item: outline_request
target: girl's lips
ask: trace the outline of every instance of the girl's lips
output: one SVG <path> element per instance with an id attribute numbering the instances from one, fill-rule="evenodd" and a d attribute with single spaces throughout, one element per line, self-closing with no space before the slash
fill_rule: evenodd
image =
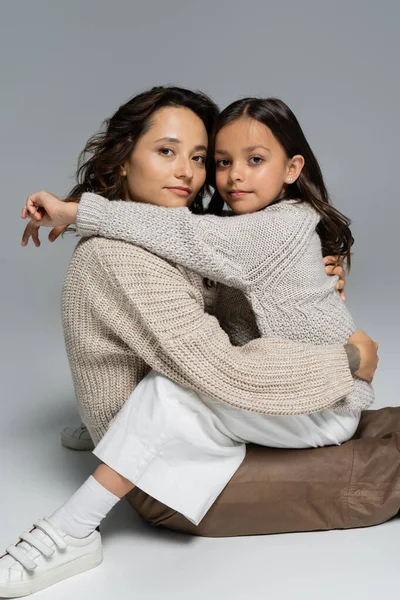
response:
<path id="1" fill-rule="evenodd" d="M 251 193 L 253 192 L 247 191 L 243 191 L 239 190 L 241 191 L 234 191 L 228 192 L 229 195 L 233 197 L 240 197 L 244 195 L 246 195 Z"/>
<path id="2" fill-rule="evenodd" d="M 190 190 L 185 188 L 175 187 L 168 187 L 169 190 L 177 194 L 177 195 L 184 196 L 186 197 L 190 195 Z"/>

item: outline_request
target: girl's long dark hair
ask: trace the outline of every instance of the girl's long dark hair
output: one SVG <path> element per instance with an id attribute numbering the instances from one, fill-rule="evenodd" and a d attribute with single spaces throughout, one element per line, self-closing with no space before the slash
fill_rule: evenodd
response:
<path id="1" fill-rule="evenodd" d="M 140 137 L 150 129 L 153 115 L 160 109 L 166 107 L 183 107 L 191 110 L 201 119 L 210 138 L 218 112 L 218 107 L 208 96 L 202 93 L 172 86 L 159 86 L 139 94 L 121 106 L 111 118 L 104 121 L 102 130 L 95 134 L 89 139 L 79 157 L 76 178 L 77 183 L 69 193 L 65 201 L 69 202 L 78 201 L 84 192 L 92 191 L 110 200 L 123 200 L 125 196 L 125 179 L 120 174 L 120 166 L 128 159 Z M 208 189 L 207 182 L 201 190 L 190 207 L 193 212 L 198 213 L 203 212 L 203 198 Z M 208 161 L 212 154 L 208 153 Z"/>
<path id="2" fill-rule="evenodd" d="M 276 202 L 288 199 L 297 199 L 302 202 L 307 202 L 320 214 L 321 220 L 316 228 L 321 240 L 323 255 L 339 255 L 342 260 L 346 259 L 348 270 L 351 266 L 351 247 L 354 242 L 350 228 L 351 221 L 331 205 L 328 192 L 324 182 L 319 164 L 294 114 L 284 102 L 275 98 L 262 99 L 254 98 L 247 98 L 234 102 L 221 112 L 215 124 L 214 139 L 219 130 L 226 125 L 246 116 L 250 117 L 262 123 L 269 128 L 284 150 L 288 159 L 298 154 L 304 157 L 305 163 L 301 173 L 297 180 L 292 184 L 288 184 Z M 215 187 L 215 170 L 210 170 L 210 184 L 216 189 L 208 207 L 208 212 L 215 214 L 222 214 L 224 203 L 222 198 Z"/>

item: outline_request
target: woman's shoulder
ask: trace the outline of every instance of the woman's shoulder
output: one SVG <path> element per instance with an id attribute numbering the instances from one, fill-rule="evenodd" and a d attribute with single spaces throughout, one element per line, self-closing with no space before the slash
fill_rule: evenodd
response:
<path id="1" fill-rule="evenodd" d="M 178 298 L 182 299 L 189 295 L 201 301 L 203 290 L 201 277 L 149 252 L 142 248 L 126 242 L 97 237 L 84 238 L 77 244 L 68 269 L 64 285 L 64 293 L 90 288 L 96 289 L 105 285 L 116 286 L 128 292 L 133 292 L 135 297 L 143 296 L 162 297 Z"/>
<path id="2" fill-rule="evenodd" d="M 114 269 L 125 269 L 127 265 L 132 266 L 137 270 L 160 274 L 162 272 L 171 271 L 179 275 L 179 272 L 175 266 L 167 260 L 156 255 L 141 247 L 125 241 L 113 240 L 101 237 L 82 238 L 75 248 L 71 261 L 76 266 L 80 263 L 84 264 L 90 261 L 96 262 L 99 267 L 105 270 L 111 267 Z"/>

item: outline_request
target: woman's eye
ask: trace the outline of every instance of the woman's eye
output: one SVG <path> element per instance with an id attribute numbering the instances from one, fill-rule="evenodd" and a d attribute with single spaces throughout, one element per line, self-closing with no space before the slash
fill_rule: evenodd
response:
<path id="1" fill-rule="evenodd" d="M 227 167 L 229 165 L 229 161 L 226 159 L 216 160 L 216 166 L 219 167 Z"/>
<path id="2" fill-rule="evenodd" d="M 161 148 L 159 151 L 161 155 L 168 156 L 168 157 L 173 155 L 173 150 L 169 148 Z"/>
<path id="3" fill-rule="evenodd" d="M 258 156 L 254 156 L 249 159 L 249 162 L 254 165 L 258 165 L 262 163 L 263 162 L 263 158 Z"/>
<path id="4" fill-rule="evenodd" d="M 196 156 L 192 159 L 201 164 L 205 164 L 206 162 L 206 157 L 201 155 L 197 155 L 199 156 Z"/>

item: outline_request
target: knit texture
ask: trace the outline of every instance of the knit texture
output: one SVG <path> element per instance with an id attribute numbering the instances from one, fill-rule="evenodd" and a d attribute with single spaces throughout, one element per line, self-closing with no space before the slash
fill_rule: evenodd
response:
<path id="1" fill-rule="evenodd" d="M 279 337 L 312 344 L 345 344 L 356 328 L 348 310 L 335 289 L 338 278 L 326 275 L 322 257 L 321 241 L 316 229 L 320 216 L 310 205 L 293 200 L 277 203 L 255 213 L 225 218 L 209 215 L 195 215 L 185 207 L 172 209 L 138 202 L 111 202 L 98 195 L 88 193 L 83 195 L 78 210 L 78 233 L 128 241 L 211 279 L 243 291 L 253 310 L 262 337 Z M 371 384 L 356 378 L 354 391 L 341 401 L 336 410 L 367 409 L 375 399 Z"/>
<path id="2" fill-rule="evenodd" d="M 259 335 L 248 304 L 240 292 L 222 286 L 206 288 L 201 276 L 177 267 L 137 246 L 128 243 L 93 237 L 79 242 L 74 252 L 63 286 L 62 307 L 65 341 L 81 416 L 96 444 L 103 436 L 108 426 L 141 379 L 153 368 L 180 384 L 235 407 L 268 414 L 307 414 L 331 407 L 354 388 L 345 350 L 341 345 L 317 346 L 279 339 L 257 338 L 242 346 L 249 337 Z M 204 311 L 214 308 L 218 314 L 230 313 L 232 304 L 239 325 L 229 332 L 229 322 L 225 320 L 222 330 L 216 317 Z"/>

